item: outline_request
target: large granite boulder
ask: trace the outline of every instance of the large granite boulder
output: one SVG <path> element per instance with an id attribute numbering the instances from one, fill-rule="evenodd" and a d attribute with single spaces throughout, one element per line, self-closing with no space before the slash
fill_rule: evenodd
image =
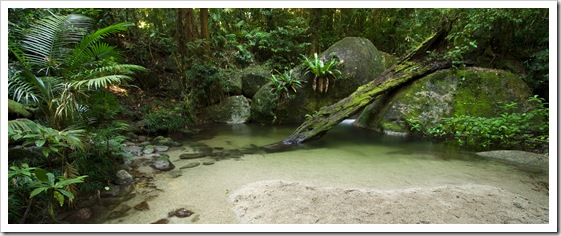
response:
<path id="1" fill-rule="evenodd" d="M 242 94 L 248 98 L 252 98 L 263 85 L 267 84 L 270 80 L 271 74 L 269 69 L 265 67 L 261 66 L 250 66 L 242 71 L 241 75 L 242 87 Z"/>
<path id="2" fill-rule="evenodd" d="M 355 91 L 358 87 L 367 83 L 378 77 L 385 70 L 383 56 L 368 39 L 352 37 L 347 37 L 336 43 L 318 56 L 325 62 L 333 58 L 339 60 L 340 64 L 337 68 L 342 72 L 336 79 L 330 79 L 327 92 L 314 91 L 312 87 L 314 76 L 312 73 L 306 73 L 305 67 L 299 66 L 293 69 L 293 77 L 298 78 L 303 81 L 302 86 L 298 88 L 296 92 L 291 91 L 288 97 L 275 95 L 271 83 L 267 83 L 259 89 L 252 99 L 252 120 L 259 123 L 272 124 L 295 124 L 303 122 L 306 118 L 306 115 L 312 115 L 322 107 L 332 104 L 346 97 Z"/>
<path id="3" fill-rule="evenodd" d="M 227 98 L 220 103 L 210 106 L 206 108 L 204 113 L 205 119 L 219 123 L 235 124 L 239 124 L 248 122 L 250 117 L 250 105 L 248 99 L 243 96 L 233 96 Z"/>
<path id="4" fill-rule="evenodd" d="M 485 117 L 496 117 L 502 113 L 501 106 L 507 103 L 515 102 L 519 104 L 519 108 L 522 112 L 528 109 L 526 102 L 531 93 L 530 89 L 520 77 L 507 71 L 481 68 L 470 68 L 462 70 L 444 70 L 436 72 L 399 89 L 386 94 L 365 108 L 353 125 L 367 128 L 386 133 L 406 135 L 411 133 L 409 120 L 414 120 L 427 129 L 435 126 L 444 118 L 462 115 Z"/>

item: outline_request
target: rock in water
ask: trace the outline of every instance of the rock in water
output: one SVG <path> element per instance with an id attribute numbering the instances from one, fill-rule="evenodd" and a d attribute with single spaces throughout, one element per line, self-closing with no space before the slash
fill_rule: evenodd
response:
<path id="1" fill-rule="evenodd" d="M 116 182 L 119 185 L 129 185 L 133 182 L 133 178 L 127 171 L 123 170 L 119 170 L 116 174 L 117 177 Z"/>
<path id="2" fill-rule="evenodd" d="M 191 211 L 184 208 L 179 208 L 181 209 L 177 209 L 168 213 L 168 217 L 177 216 L 175 217 L 183 218 L 191 216 L 194 212 Z"/>
<path id="3" fill-rule="evenodd" d="M 161 219 L 157 221 L 150 224 L 168 224 L 169 222 L 169 220 L 165 219 Z"/>
<path id="4" fill-rule="evenodd" d="M 148 203 L 146 201 L 142 201 L 142 202 L 134 206 L 134 209 L 141 211 L 146 211 L 150 209 Z"/>
<path id="5" fill-rule="evenodd" d="M 214 121 L 214 122 L 232 124 L 240 124 L 248 122 L 250 117 L 250 105 L 248 99 L 243 96 L 233 96 L 227 98 L 220 103 L 207 107 L 204 112 L 206 119 Z"/>
<path id="6" fill-rule="evenodd" d="M 194 162 L 190 163 L 184 166 L 180 167 L 180 169 L 182 169 L 193 168 L 198 166 L 201 164 L 198 162 Z"/>
<path id="7" fill-rule="evenodd" d="M 531 90 L 520 77 L 507 71 L 481 68 L 471 68 L 463 70 L 441 70 L 426 76 L 414 82 L 409 86 L 405 86 L 396 91 L 383 95 L 365 108 L 353 125 L 391 134 L 400 134 L 404 135 L 415 132 L 410 129 L 411 125 L 410 120 L 414 120 L 423 128 L 428 129 L 436 126 L 445 118 L 466 115 L 478 117 L 498 117 L 503 111 L 500 107 L 504 104 L 515 102 L 519 105 L 520 112 L 528 108 L 524 105 L 531 94 Z"/>
<path id="8" fill-rule="evenodd" d="M 153 145 L 146 145 L 145 147 L 144 145 L 143 152 L 145 154 L 150 154 L 154 153 L 155 149 Z"/>
<path id="9" fill-rule="evenodd" d="M 151 166 L 153 168 L 159 170 L 166 171 L 174 169 L 176 167 L 171 162 L 168 155 L 162 155 L 158 158 L 159 159 L 149 166 Z"/>

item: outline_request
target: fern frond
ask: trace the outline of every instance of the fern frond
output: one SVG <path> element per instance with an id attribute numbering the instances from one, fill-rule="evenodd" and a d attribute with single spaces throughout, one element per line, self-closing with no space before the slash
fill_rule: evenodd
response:
<path id="1" fill-rule="evenodd" d="M 79 88 L 80 88 L 85 85 L 85 87 L 86 85 L 88 90 L 101 88 L 106 86 L 110 84 L 114 84 L 122 82 L 124 80 L 128 80 L 132 79 L 128 76 L 124 75 L 107 75 L 109 76 L 105 76 L 89 79 L 88 79 L 77 81 L 72 82 L 72 86 Z"/>

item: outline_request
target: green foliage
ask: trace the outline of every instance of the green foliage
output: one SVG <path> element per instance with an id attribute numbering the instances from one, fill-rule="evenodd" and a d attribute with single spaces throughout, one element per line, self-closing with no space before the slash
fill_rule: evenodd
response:
<path id="1" fill-rule="evenodd" d="M 339 65 L 339 61 L 335 58 L 331 59 L 325 63 L 318 57 L 317 53 L 314 53 L 314 58 L 311 60 L 302 54 L 303 59 L 304 58 L 303 62 L 306 68 L 306 73 L 310 73 L 314 74 L 314 78 L 312 87 L 315 92 L 317 88 L 321 94 L 328 91 L 329 84 L 329 78 L 330 76 L 337 80 L 337 74 L 342 74 L 339 70 L 334 68 Z"/>
<path id="2" fill-rule="evenodd" d="M 15 141 L 22 140 L 23 142 L 22 146 L 33 146 L 39 149 L 45 157 L 49 157 L 50 154 L 56 154 L 59 156 L 64 157 L 66 151 L 75 150 L 84 150 L 84 145 L 81 139 L 84 130 L 65 130 L 61 131 L 40 125 L 28 120 L 24 121 L 20 120 L 16 120 L 12 121 L 9 121 L 8 130 L 8 138 Z"/>
<path id="3" fill-rule="evenodd" d="M 408 120 L 411 130 L 418 132 L 422 132 L 428 136 L 448 140 L 453 140 L 460 146 L 473 149 L 481 149 L 485 150 L 495 148 L 539 150 L 544 152 L 543 147 L 549 142 L 549 109 L 543 99 L 533 95 L 528 100 L 535 108 L 529 112 L 523 113 L 514 112 L 517 108 L 517 103 L 512 103 L 506 104 L 502 107 L 504 111 L 499 117 L 474 117 L 466 115 L 443 119 L 439 125 L 429 128 L 421 127 L 418 121 L 412 119 Z"/>
<path id="4" fill-rule="evenodd" d="M 150 112 L 144 117 L 147 122 L 146 128 L 148 132 L 155 133 L 165 133 L 177 131 L 184 128 L 189 124 L 193 122 L 192 118 L 189 116 L 184 114 L 180 107 L 173 108 L 160 108 L 156 110 Z"/>
<path id="5" fill-rule="evenodd" d="M 121 103 L 117 97 L 113 94 L 103 90 L 95 91 L 89 93 L 84 104 L 85 108 L 84 115 L 89 121 L 89 123 L 105 123 L 113 120 L 117 114 L 123 110 Z"/>
<path id="6" fill-rule="evenodd" d="M 65 202 L 65 197 L 71 200 L 74 199 L 74 194 L 64 189 L 68 186 L 79 183 L 83 183 L 84 179 L 88 176 L 82 176 L 70 179 L 60 176 L 55 179 L 54 174 L 48 173 L 44 170 L 39 168 L 35 168 L 34 175 L 38 181 L 34 187 L 36 188 L 30 193 L 29 198 L 32 198 L 41 193 L 46 192 L 47 194 L 52 193 L 53 198 L 57 200 L 61 207 Z"/>
<path id="7" fill-rule="evenodd" d="M 293 70 L 289 70 L 291 71 L 285 71 L 285 72 L 281 74 L 280 72 L 276 71 L 278 75 L 276 77 L 274 74 L 270 77 L 270 81 L 273 87 L 271 91 L 281 98 L 288 98 L 290 90 L 292 90 L 295 94 L 297 91 L 297 87 L 301 87 L 302 81 L 301 81 L 293 76 Z"/>
<path id="8" fill-rule="evenodd" d="M 84 107 L 83 103 L 88 91 L 99 90 L 109 85 L 132 79 L 128 76 L 135 71 L 144 70 L 143 67 L 118 63 L 122 58 L 115 48 L 101 41 L 109 35 L 125 30 L 130 24 L 122 23 L 109 26 L 88 34 L 92 20 L 86 17 L 77 15 L 69 15 L 65 16 L 51 15 L 31 24 L 29 29 L 18 30 L 13 33 L 16 40 L 9 42 L 9 50 L 14 60 L 10 60 L 10 70 L 8 79 L 9 95 L 15 101 L 40 108 L 51 126 L 58 128 L 66 127 L 74 121 L 76 115 L 80 115 Z"/>
<path id="9" fill-rule="evenodd" d="M 217 103 L 223 99 L 227 95 L 228 87 L 227 89 L 228 84 L 224 75 L 218 68 L 212 65 L 195 63 L 187 72 L 186 81 L 188 92 L 187 98 L 192 104 L 196 104 L 197 108 L 204 107 Z"/>

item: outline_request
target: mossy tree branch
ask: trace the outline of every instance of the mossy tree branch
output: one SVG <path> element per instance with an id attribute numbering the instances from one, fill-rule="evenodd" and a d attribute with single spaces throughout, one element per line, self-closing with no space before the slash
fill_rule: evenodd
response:
<path id="1" fill-rule="evenodd" d="M 351 116 L 386 92 L 423 77 L 438 70 L 449 68 L 451 65 L 449 61 L 445 60 L 441 56 L 431 57 L 427 57 L 427 51 L 440 52 L 446 48 L 446 37 L 451 27 L 451 23 L 447 22 L 438 32 L 424 42 L 415 50 L 403 58 L 397 63 L 383 73 L 375 80 L 358 88 L 354 93 L 334 104 L 320 109 L 316 115 L 302 124 L 287 138 L 281 143 L 271 145 L 268 147 L 273 149 L 283 146 L 288 146 L 320 138 L 331 128 L 335 126 L 345 119 Z"/>

